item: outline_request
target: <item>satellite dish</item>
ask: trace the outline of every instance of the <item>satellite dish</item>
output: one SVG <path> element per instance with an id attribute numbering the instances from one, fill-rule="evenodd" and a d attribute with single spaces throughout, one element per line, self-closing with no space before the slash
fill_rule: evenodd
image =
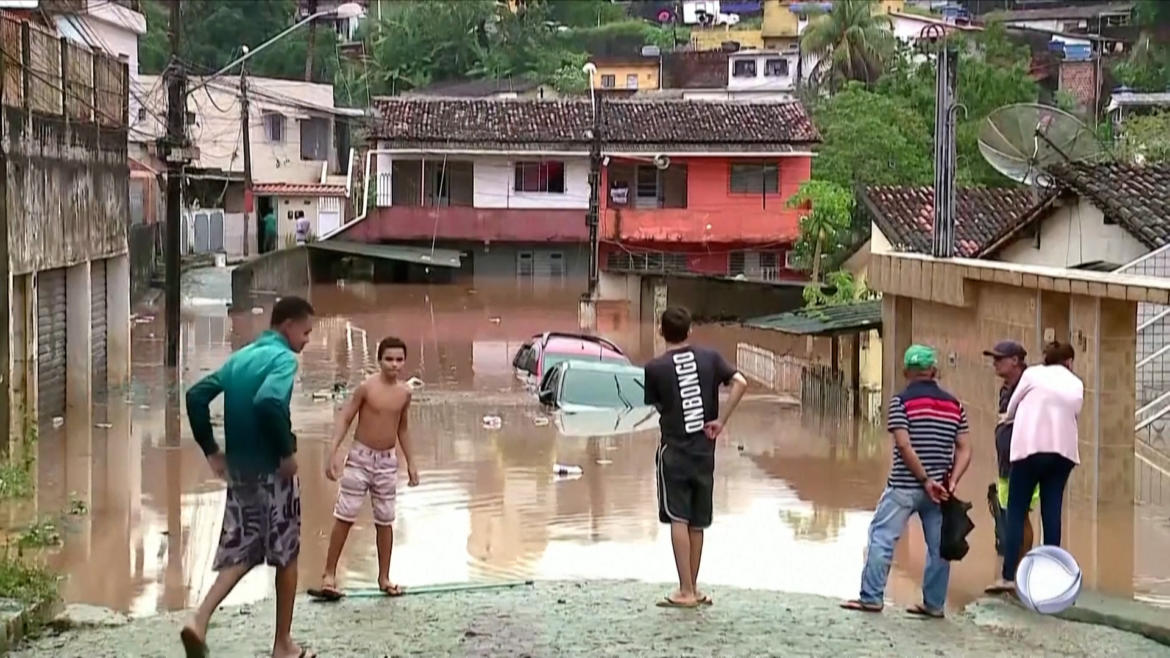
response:
<path id="1" fill-rule="evenodd" d="M 1055 184 L 1046 171 L 1050 166 L 1071 162 L 1091 161 L 1104 156 L 1105 150 L 1090 129 L 1074 116 L 1057 108 L 1039 104 L 1023 103 L 1005 106 L 992 111 L 980 127 L 978 139 L 979 150 L 988 163 L 1005 176 L 1022 183 L 1048 188 Z"/>

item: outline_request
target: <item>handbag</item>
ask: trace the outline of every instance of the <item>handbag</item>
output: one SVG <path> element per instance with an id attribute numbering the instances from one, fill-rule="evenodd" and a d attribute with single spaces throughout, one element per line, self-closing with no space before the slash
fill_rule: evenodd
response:
<path id="1" fill-rule="evenodd" d="M 966 538 L 975 526 L 969 515 L 972 503 L 952 497 L 941 503 L 942 522 L 940 552 L 942 558 L 949 561 L 957 561 L 962 559 L 968 552 L 970 548 Z"/>

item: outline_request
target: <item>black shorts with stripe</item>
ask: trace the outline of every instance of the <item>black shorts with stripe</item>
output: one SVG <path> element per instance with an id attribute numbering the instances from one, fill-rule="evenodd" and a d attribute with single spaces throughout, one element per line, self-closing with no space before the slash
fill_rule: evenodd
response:
<path id="1" fill-rule="evenodd" d="M 696 529 L 704 529 L 711 525 L 713 513 L 713 486 L 714 452 L 695 452 L 682 449 L 664 442 L 659 448 L 656 455 L 657 487 L 659 518 L 662 523 L 683 522 Z"/>

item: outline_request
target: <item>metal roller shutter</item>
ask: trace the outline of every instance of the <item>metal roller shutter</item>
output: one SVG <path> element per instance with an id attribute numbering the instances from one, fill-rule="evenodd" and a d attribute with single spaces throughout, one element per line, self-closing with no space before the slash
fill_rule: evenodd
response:
<path id="1" fill-rule="evenodd" d="M 98 401 L 105 401 L 107 391 L 107 260 L 91 261 L 91 316 L 92 382 L 93 400 Z"/>
<path id="2" fill-rule="evenodd" d="M 37 343 L 38 355 L 37 374 L 38 415 L 40 419 L 50 419 L 56 416 L 64 417 L 66 401 L 66 269 L 54 269 L 40 272 L 36 275 L 37 295 Z"/>

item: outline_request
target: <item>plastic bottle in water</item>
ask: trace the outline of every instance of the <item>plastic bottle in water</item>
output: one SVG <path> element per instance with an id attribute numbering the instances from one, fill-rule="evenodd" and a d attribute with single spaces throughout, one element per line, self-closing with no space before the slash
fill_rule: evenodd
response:
<path id="1" fill-rule="evenodd" d="M 582 467 L 576 465 L 554 464 L 553 470 L 555 475 L 562 476 L 574 476 L 583 474 L 583 470 Z"/>

